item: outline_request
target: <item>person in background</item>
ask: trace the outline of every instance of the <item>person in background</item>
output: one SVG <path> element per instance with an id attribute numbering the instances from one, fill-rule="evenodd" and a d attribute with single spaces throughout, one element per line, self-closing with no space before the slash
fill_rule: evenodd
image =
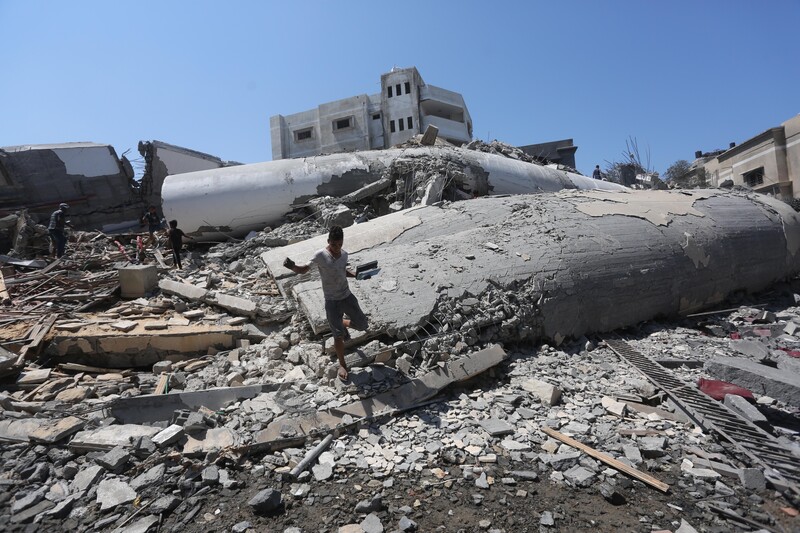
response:
<path id="1" fill-rule="evenodd" d="M 155 232 L 162 229 L 162 225 L 161 218 L 158 216 L 156 207 L 154 205 L 150 205 L 147 212 L 141 217 L 141 223 L 147 225 L 149 235 L 147 243 L 152 244 L 157 243 L 157 239 Z"/>
<path id="2" fill-rule="evenodd" d="M 171 220 L 169 223 L 169 228 L 167 232 L 169 242 L 171 246 L 173 255 L 174 264 L 178 269 L 182 269 L 180 253 L 182 249 L 184 236 L 185 237 L 193 241 L 193 238 L 187 235 L 177 227 L 178 225 L 177 220 Z"/>
<path id="3" fill-rule="evenodd" d="M 64 255 L 66 247 L 67 239 L 65 232 L 65 226 L 72 227 L 66 219 L 66 213 L 70 207 L 65 203 L 61 203 L 58 209 L 52 213 L 50 219 L 48 227 L 48 232 L 52 242 L 53 248 L 53 252 L 56 258 L 60 258 Z"/>
<path id="4" fill-rule="evenodd" d="M 595 169 L 594 169 L 592 177 L 593 179 L 602 180 L 602 174 L 599 165 L 596 165 Z"/>

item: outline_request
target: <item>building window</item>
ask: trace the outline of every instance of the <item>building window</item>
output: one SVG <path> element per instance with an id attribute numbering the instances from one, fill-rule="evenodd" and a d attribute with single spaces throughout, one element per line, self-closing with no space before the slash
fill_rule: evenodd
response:
<path id="1" fill-rule="evenodd" d="M 392 87 L 391 85 L 387 87 L 387 97 L 390 98 L 393 96 L 392 91 Z"/>
<path id="2" fill-rule="evenodd" d="M 413 129 L 413 126 L 412 117 L 407 117 L 407 127 L 409 130 Z"/>
<path id="3" fill-rule="evenodd" d="M 743 180 L 746 185 L 752 188 L 764 183 L 764 169 L 765 168 L 761 167 L 753 170 L 743 174 Z"/>
<path id="4" fill-rule="evenodd" d="M 350 117 L 341 118 L 333 121 L 333 131 L 338 131 L 352 128 L 354 121 L 352 116 Z"/>
<path id="5" fill-rule="evenodd" d="M 373 114 L 372 117 L 373 120 L 379 120 L 380 118 L 380 113 L 375 113 L 377 114 Z"/>
<path id="6" fill-rule="evenodd" d="M 304 128 L 306 129 L 296 130 L 294 132 L 295 141 L 298 142 L 309 140 L 313 138 L 313 128 Z"/>
<path id="7" fill-rule="evenodd" d="M 399 128 L 400 131 L 404 131 L 404 121 L 402 118 L 398 120 L 398 124 Z"/>
<path id="8" fill-rule="evenodd" d="M 395 87 L 395 92 L 397 96 L 401 95 L 402 94 L 401 89 L 401 84 L 396 84 Z"/>
<path id="9" fill-rule="evenodd" d="M 391 120 L 390 123 L 390 131 L 391 133 L 395 133 L 396 129 L 395 125 L 395 121 L 393 120 Z"/>
<path id="10" fill-rule="evenodd" d="M 405 82 L 405 92 L 406 94 L 410 94 L 411 90 L 410 82 L 406 81 L 408 82 Z"/>

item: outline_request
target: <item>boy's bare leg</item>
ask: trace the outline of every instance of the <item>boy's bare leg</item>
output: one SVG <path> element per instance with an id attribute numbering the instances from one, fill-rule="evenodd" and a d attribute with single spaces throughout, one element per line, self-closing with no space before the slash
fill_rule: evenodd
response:
<path id="1" fill-rule="evenodd" d="M 336 337 L 334 340 L 334 345 L 337 357 L 339 364 L 338 375 L 341 380 L 345 381 L 348 377 L 348 371 L 344 357 L 344 339 L 340 337 Z"/>

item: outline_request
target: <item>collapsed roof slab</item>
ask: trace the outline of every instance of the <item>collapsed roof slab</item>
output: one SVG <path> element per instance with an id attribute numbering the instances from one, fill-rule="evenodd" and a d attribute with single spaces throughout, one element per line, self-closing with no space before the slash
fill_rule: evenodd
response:
<path id="1" fill-rule="evenodd" d="M 125 368 L 150 366 L 159 361 L 171 358 L 177 360 L 206 354 L 209 348 L 220 350 L 233 348 L 237 340 L 245 334 L 240 326 L 234 326 L 203 324 L 191 324 L 187 326 L 176 326 L 156 321 L 141 321 L 129 332 L 111 331 L 101 326 L 86 326 L 75 332 L 60 332 L 51 342 L 47 351 L 57 363 L 71 362 L 108 368 Z M 166 329 L 147 330 L 149 324 L 156 324 Z"/>
<path id="2" fill-rule="evenodd" d="M 201 241 L 242 235 L 277 222 L 295 206 L 318 196 L 344 196 L 383 178 L 393 163 L 399 160 L 434 158 L 458 170 L 460 186 L 479 195 L 551 192 L 566 189 L 626 190 L 622 186 L 543 166 L 520 161 L 498 155 L 460 148 L 440 146 L 356 152 L 297 159 L 290 159 L 192 172 L 168 176 L 162 187 L 163 208 L 166 218 L 178 220 L 183 230 Z"/>
<path id="3" fill-rule="evenodd" d="M 762 195 L 695 189 L 689 192 L 657 191 L 633 191 L 621 194 L 592 191 L 564 191 L 552 194 L 488 198 L 398 212 L 345 230 L 345 246 L 354 265 L 376 259 L 381 272 L 372 278 L 349 283 L 375 329 L 385 329 L 396 338 L 409 338 L 433 319 L 439 332 L 446 327 L 472 337 L 483 327 L 495 326 L 497 335 L 486 340 L 560 339 L 592 332 L 607 331 L 657 317 L 692 313 L 720 303 L 735 290 L 757 291 L 800 271 L 800 217 L 787 204 Z M 314 250 L 324 246 L 325 235 L 314 239 L 266 252 L 261 257 L 284 291 L 291 281 L 291 291 L 317 324 L 325 323 L 322 311 L 317 309 L 321 291 L 318 279 L 290 277 L 281 264 L 285 256 L 305 262 Z M 467 296 L 477 297 L 467 307 L 457 301 Z"/>

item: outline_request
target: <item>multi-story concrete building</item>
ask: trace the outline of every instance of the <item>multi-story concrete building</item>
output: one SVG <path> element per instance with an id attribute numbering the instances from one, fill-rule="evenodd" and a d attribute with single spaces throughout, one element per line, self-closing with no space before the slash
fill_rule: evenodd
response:
<path id="1" fill-rule="evenodd" d="M 738 145 L 731 143 L 730 149 L 709 154 L 696 153 L 692 173 L 702 177 L 698 181 L 717 187 L 729 179 L 736 185 L 749 187 L 758 192 L 768 194 L 787 200 L 800 197 L 800 114 Z"/>
<path id="2" fill-rule="evenodd" d="M 272 160 L 312 156 L 318 154 L 387 148 L 403 142 L 424 131 L 430 125 L 437 126 L 440 137 L 458 145 L 468 142 L 472 139 L 472 121 L 461 94 L 426 84 L 415 67 L 394 70 L 381 75 L 381 94 L 361 95 L 319 105 L 317 108 L 290 115 L 275 115 L 270 118 Z"/>

